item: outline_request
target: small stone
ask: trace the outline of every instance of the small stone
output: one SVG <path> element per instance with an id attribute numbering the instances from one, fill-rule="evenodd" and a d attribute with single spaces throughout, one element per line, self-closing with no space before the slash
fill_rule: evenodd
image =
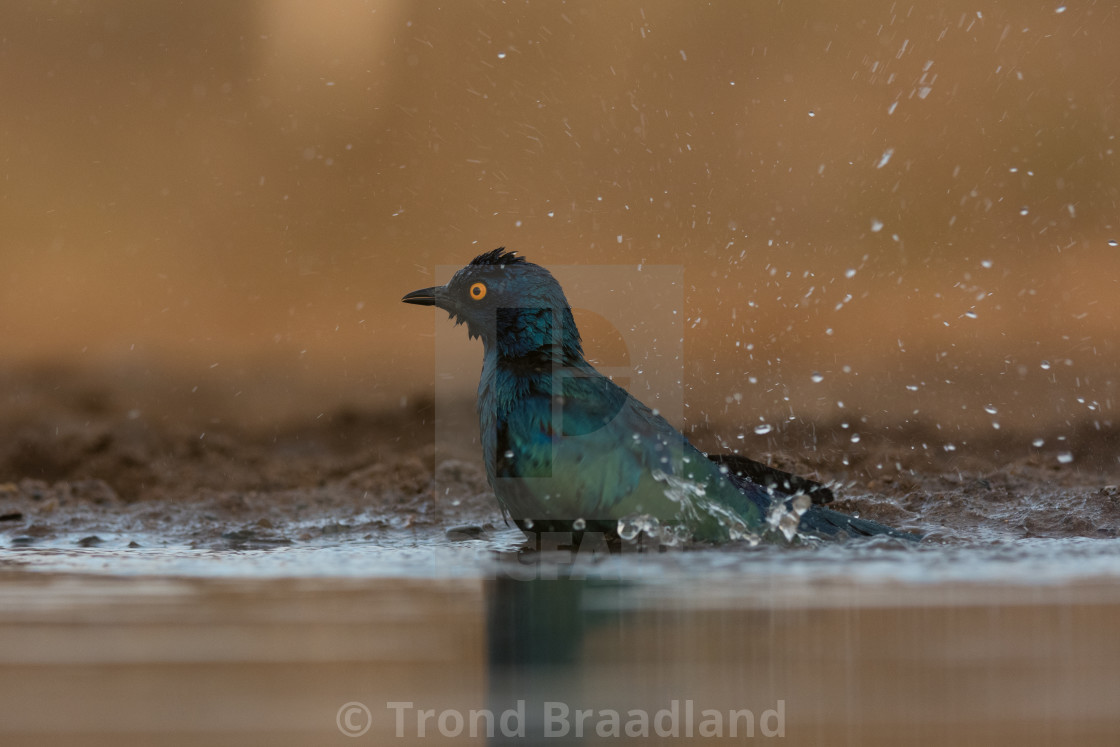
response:
<path id="1" fill-rule="evenodd" d="M 452 541 L 461 541 L 481 539 L 485 536 L 484 530 L 481 526 L 475 525 L 463 525 L 450 528 L 446 530 L 446 538 Z"/>

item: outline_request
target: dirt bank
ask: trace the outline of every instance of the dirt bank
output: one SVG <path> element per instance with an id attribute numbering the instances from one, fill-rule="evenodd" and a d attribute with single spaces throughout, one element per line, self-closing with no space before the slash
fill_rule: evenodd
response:
<path id="1" fill-rule="evenodd" d="M 453 429 L 436 437 L 437 407 L 424 395 L 404 397 L 396 408 L 333 404 L 316 413 L 314 393 L 306 395 L 312 407 L 269 410 L 269 388 L 263 380 L 252 395 L 202 393 L 172 376 L 109 375 L 76 369 L 27 368 L 2 372 L 4 395 L 0 402 L 0 543 L 12 547 L 49 543 L 80 544 L 151 542 L 153 536 L 211 546 L 261 546 L 328 539 L 340 535 L 376 538 L 379 533 L 413 528 L 436 532 L 457 525 L 504 526 L 482 472 L 469 400 L 441 406 L 439 427 Z M 1116 537 L 1120 531 L 1118 428 L 1090 418 L 1017 428 L 957 430 L 950 445 L 932 412 L 925 421 L 877 415 L 874 421 L 850 411 L 842 418 L 789 422 L 761 438 L 738 439 L 739 424 L 714 420 L 690 431 L 698 446 L 713 451 L 736 449 L 781 468 L 839 484 L 839 508 L 894 525 L 928 531 L 934 540 L 971 542 L 993 537 Z M 345 394 L 323 392 L 322 403 L 345 401 Z"/>

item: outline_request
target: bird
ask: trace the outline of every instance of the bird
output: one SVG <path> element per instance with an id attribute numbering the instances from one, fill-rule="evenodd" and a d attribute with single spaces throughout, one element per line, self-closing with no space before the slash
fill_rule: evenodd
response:
<path id="1" fill-rule="evenodd" d="M 668 544 L 747 542 L 786 542 L 883 535 L 910 540 L 919 536 L 823 507 L 833 498 L 828 487 L 737 455 L 707 454 L 694 447 L 680 431 L 589 363 L 569 303 L 560 285 L 547 269 L 501 247 L 475 257 L 444 285 L 413 291 L 402 298 L 403 303 L 437 307 L 483 343 L 484 356 L 476 400 L 486 476 L 504 515 L 529 536 L 549 532 L 600 533 L 612 544 L 643 540 Z"/>

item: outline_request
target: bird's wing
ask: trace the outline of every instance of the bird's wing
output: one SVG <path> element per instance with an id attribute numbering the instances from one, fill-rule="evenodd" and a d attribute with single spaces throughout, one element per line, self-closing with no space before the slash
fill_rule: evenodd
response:
<path id="1" fill-rule="evenodd" d="M 495 491 L 515 518 L 582 519 L 617 519 L 634 513 L 648 513 L 665 521 L 691 512 L 693 523 L 707 525 L 730 511 L 757 522 L 758 510 L 743 493 L 721 475 L 717 466 L 703 457 L 674 427 L 605 377 L 588 368 L 563 378 L 558 399 L 541 390 L 529 393 L 499 426 Z M 681 491 L 696 488 L 695 495 L 682 497 Z M 689 484 L 671 484 L 676 477 Z M 682 501 L 690 505 L 682 515 Z"/>
<path id="2" fill-rule="evenodd" d="M 549 391 L 539 388 L 525 393 L 507 417 L 498 423 L 495 473 L 499 481 L 495 488 L 500 498 L 505 499 L 514 517 L 543 518 L 541 514 L 546 508 L 553 518 L 573 519 L 609 514 L 609 508 L 635 489 L 645 468 L 642 444 L 622 432 L 634 430 L 635 423 L 623 424 L 617 420 L 634 421 L 626 393 L 604 377 L 565 377 L 560 387 L 562 396 L 553 397 Z"/>

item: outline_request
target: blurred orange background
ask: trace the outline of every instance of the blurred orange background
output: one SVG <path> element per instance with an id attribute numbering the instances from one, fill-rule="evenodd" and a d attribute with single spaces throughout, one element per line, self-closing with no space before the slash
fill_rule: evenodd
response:
<path id="1" fill-rule="evenodd" d="M 856 386 L 867 410 L 889 394 L 909 413 L 907 387 L 944 387 L 969 412 L 986 403 L 1019 420 L 1113 410 L 1120 299 L 1118 124 L 1120 10 L 1109 3 L 777 3 L 583 2 L 534 4 L 268 1 L 159 3 L 103 1 L 0 4 L 0 175 L 0 332 L 8 365 L 35 362 L 177 371 L 214 381 L 248 370 L 327 382 L 335 398 L 387 403 L 433 386 L 433 326 L 429 313 L 399 303 L 403 293 L 432 284 L 437 265 L 460 265 L 482 251 L 505 244 L 543 265 L 676 265 L 682 267 L 686 399 L 715 413 L 735 391 L 781 408 L 784 396 L 821 415 Z M 472 391 L 479 350 L 462 336 L 463 391 Z"/>

